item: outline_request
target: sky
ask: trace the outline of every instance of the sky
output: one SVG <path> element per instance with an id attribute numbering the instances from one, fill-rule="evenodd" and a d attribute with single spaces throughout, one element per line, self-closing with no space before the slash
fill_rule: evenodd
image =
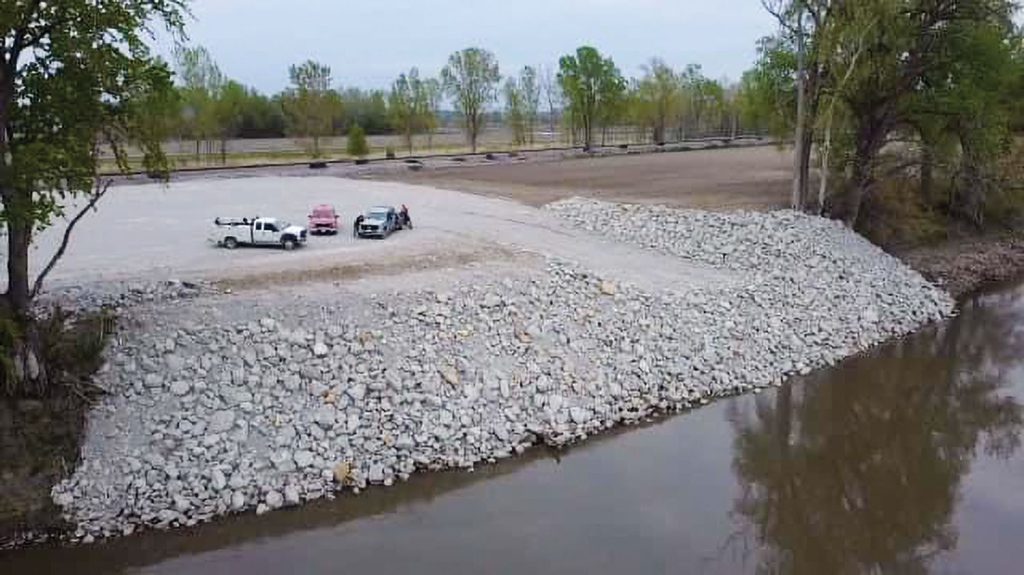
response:
<path id="1" fill-rule="evenodd" d="M 386 89 L 398 74 L 416 65 L 423 75 L 437 75 L 451 53 L 471 45 L 488 49 L 496 55 L 503 75 L 515 74 L 525 65 L 556 67 L 559 56 L 573 52 L 579 45 L 591 45 L 613 59 L 626 77 L 641 75 L 640 67 L 655 55 L 678 69 L 690 63 L 700 63 L 709 78 L 735 80 L 754 63 L 756 39 L 775 31 L 775 23 L 756 0 L 191 0 L 192 19 L 187 24 L 188 43 L 206 46 L 227 76 L 265 92 L 277 92 L 288 84 L 288 65 L 312 59 L 331 66 L 336 86 Z M 162 38 L 157 49 L 166 57 L 172 52 L 172 42 Z"/>

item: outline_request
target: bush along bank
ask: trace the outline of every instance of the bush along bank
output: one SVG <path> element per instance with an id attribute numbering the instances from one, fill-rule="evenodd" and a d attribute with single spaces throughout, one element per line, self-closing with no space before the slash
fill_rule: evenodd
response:
<path id="1" fill-rule="evenodd" d="M 770 214 L 720 214 L 573 201 L 550 208 L 571 222 L 601 233 L 738 272 L 741 280 L 725 288 L 645 293 L 626 282 L 594 276 L 566 262 L 551 261 L 543 268 L 485 282 L 453 280 L 447 291 L 418 291 L 365 297 L 353 293 L 309 294 L 295 299 L 211 296 L 190 303 L 136 307 L 108 352 L 109 361 L 96 380 L 109 392 L 92 413 L 81 466 L 52 492 L 81 541 L 133 532 L 139 528 L 190 525 L 227 513 L 254 510 L 259 513 L 373 484 L 389 485 L 421 470 L 466 468 L 512 456 L 541 440 L 558 447 L 653 414 L 691 408 L 720 397 L 781 383 L 787 376 L 821 367 L 952 313 L 953 300 L 895 259 L 833 222 L 786 212 Z"/>

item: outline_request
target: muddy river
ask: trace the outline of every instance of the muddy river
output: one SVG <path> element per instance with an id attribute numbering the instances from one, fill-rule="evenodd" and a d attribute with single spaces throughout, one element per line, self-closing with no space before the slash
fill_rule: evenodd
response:
<path id="1" fill-rule="evenodd" d="M 147 534 L 85 547 L 39 547 L 0 554 L 0 573 L 292 574 L 347 573 L 808 573 L 1018 573 L 1024 561 L 1024 456 L 1020 446 L 1024 419 L 1024 285 L 997 290 L 966 302 L 958 318 L 773 391 L 724 401 L 697 411 L 601 438 L 562 453 L 538 449 L 526 457 L 471 473 L 425 474 L 404 485 L 258 517 L 250 514 L 183 532 Z"/>

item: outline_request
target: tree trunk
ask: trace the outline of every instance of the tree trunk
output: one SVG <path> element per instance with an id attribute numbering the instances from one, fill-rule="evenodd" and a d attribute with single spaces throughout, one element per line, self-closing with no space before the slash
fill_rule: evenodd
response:
<path id="1" fill-rule="evenodd" d="M 920 170 L 920 184 L 922 197 L 926 203 L 930 206 L 934 204 L 934 174 L 935 154 L 934 145 L 927 141 L 922 141 L 922 162 Z"/>
<path id="2" fill-rule="evenodd" d="M 869 152 L 867 147 L 858 145 L 853 162 L 851 188 L 847 200 L 846 212 L 843 218 L 845 223 L 852 229 L 857 225 L 863 201 L 867 197 L 872 183 L 871 166 L 874 154 Z"/>
<path id="3" fill-rule="evenodd" d="M 471 152 L 475 154 L 477 151 L 477 135 L 478 127 L 477 123 L 475 119 L 467 119 L 467 129 L 470 142 Z"/>
<path id="4" fill-rule="evenodd" d="M 791 208 L 798 211 L 804 208 L 803 199 L 805 195 L 805 167 L 806 169 L 805 156 L 806 108 L 805 100 L 806 96 L 806 78 L 803 33 L 803 16 L 802 11 L 797 14 L 799 24 L 797 35 L 797 109 L 796 127 L 794 141 L 794 170 L 791 194 Z"/>
<path id="5" fill-rule="evenodd" d="M 819 184 L 817 203 L 817 211 L 818 215 L 823 215 L 825 211 L 825 203 L 827 192 L 828 181 L 830 165 L 831 140 L 832 132 L 832 117 L 830 114 L 826 121 L 824 141 L 820 151 L 820 161 Z"/>
<path id="6" fill-rule="evenodd" d="M 7 266 L 8 286 L 6 298 L 9 310 L 15 318 L 24 318 L 28 316 L 31 303 L 29 269 L 29 253 L 32 231 L 31 219 L 29 215 L 31 199 L 18 190 L 6 189 L 2 191 L 5 209 L 10 216 L 6 223 L 7 239 Z"/>
<path id="7" fill-rule="evenodd" d="M 813 143 L 814 134 L 810 126 L 806 126 L 803 136 L 803 141 L 801 145 L 800 172 L 800 209 L 805 211 L 810 204 L 810 177 L 812 161 Z"/>

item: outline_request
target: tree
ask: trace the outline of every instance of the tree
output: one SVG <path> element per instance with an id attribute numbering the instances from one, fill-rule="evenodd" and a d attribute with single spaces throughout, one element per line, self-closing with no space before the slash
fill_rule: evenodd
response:
<path id="1" fill-rule="evenodd" d="M 528 143 L 532 145 L 535 141 L 536 127 L 539 114 L 541 95 L 541 88 L 536 69 L 530 66 L 526 66 L 521 70 L 518 82 L 518 86 L 522 101 L 523 119 Z"/>
<path id="2" fill-rule="evenodd" d="M 852 226 L 858 225 L 863 206 L 871 201 L 877 185 L 883 147 L 898 133 L 917 132 L 933 140 L 936 132 L 950 135 L 959 142 L 958 179 L 949 211 L 980 225 L 988 193 L 991 163 L 1006 153 L 1006 115 L 1014 97 L 1009 93 L 1006 81 L 1011 73 L 1014 30 L 1011 19 L 1016 6 L 1005 0 L 972 0 L 954 3 L 877 1 L 863 5 L 852 5 L 832 14 L 831 34 L 822 41 L 829 66 L 847 71 L 842 89 L 837 91 L 850 120 L 849 139 L 839 142 L 840 163 L 849 167 L 850 181 L 834 212 Z M 863 54 L 854 65 L 849 64 L 855 54 Z"/>
<path id="3" fill-rule="evenodd" d="M 32 335 L 31 302 L 42 288 L 46 276 L 64 253 L 75 226 L 102 197 L 110 183 L 98 179 L 100 145 L 110 146 L 119 167 L 127 171 L 126 142 L 133 141 L 144 153 L 144 165 L 154 173 L 166 174 L 166 159 L 160 146 L 162 122 L 147 118 L 146 105 L 166 105 L 173 101 L 171 75 L 166 65 L 151 55 L 144 37 L 154 24 L 163 24 L 175 33 L 181 30 L 185 3 L 174 0 L 127 0 L 116 2 L 70 0 L 63 2 L 3 2 L 0 6 L 0 26 L 3 36 L 0 55 L 0 220 L 7 234 L 7 288 L 2 299 L 4 313 L 21 326 L 22 344 L 16 344 L 12 359 L 22 367 L 38 356 L 39 339 Z M 69 221 L 60 247 L 32 282 L 28 256 L 34 236 L 62 216 L 73 199 L 85 205 Z M 45 375 L 39 374 L 37 382 L 46 380 Z"/>
<path id="4" fill-rule="evenodd" d="M 245 102 L 242 108 L 241 120 L 237 130 L 237 137 L 244 138 L 277 138 L 285 136 L 285 120 L 283 111 L 279 100 L 269 98 L 251 87 L 245 90 Z"/>
<path id="5" fill-rule="evenodd" d="M 356 88 L 349 88 L 342 92 L 341 98 L 344 103 L 344 108 L 342 112 L 342 125 L 346 130 L 354 124 L 358 124 L 369 134 L 380 134 L 391 133 L 391 119 L 388 112 L 387 94 L 380 90 L 363 90 Z"/>
<path id="6" fill-rule="evenodd" d="M 442 71 L 442 81 L 446 91 L 453 99 L 461 113 L 465 132 L 472 151 L 476 153 L 478 136 L 484 124 L 486 108 L 496 97 L 497 85 L 501 78 L 498 63 L 491 52 L 478 48 L 468 48 L 450 55 L 448 63 Z"/>
<path id="7" fill-rule="evenodd" d="M 389 97 L 388 109 L 391 116 L 393 128 L 401 135 L 410 155 L 413 151 L 413 136 L 424 127 L 428 104 L 426 100 L 427 96 L 420 79 L 418 69 L 413 67 L 408 74 L 403 73 L 393 84 Z"/>
<path id="8" fill-rule="evenodd" d="M 621 103 L 626 86 L 625 81 L 611 59 L 602 57 L 596 49 L 588 46 L 578 48 L 575 55 L 563 56 L 560 60 L 560 69 L 558 75 L 559 84 L 569 103 L 570 111 L 575 124 L 583 133 L 584 146 L 589 149 L 593 144 L 593 135 L 595 126 L 613 116 L 613 112 Z"/>
<path id="9" fill-rule="evenodd" d="M 540 86 L 544 101 L 546 103 L 548 112 L 549 137 L 554 138 L 557 122 L 556 111 L 562 106 L 563 96 L 557 78 L 550 67 L 543 66 L 540 77 Z"/>
<path id="10" fill-rule="evenodd" d="M 519 146 L 527 142 L 527 126 L 524 95 L 516 79 L 514 78 L 507 78 L 503 91 L 506 106 L 505 121 L 506 125 L 512 130 L 513 138 L 513 145 Z"/>
<path id="11" fill-rule="evenodd" d="M 365 132 L 359 124 L 353 124 L 347 134 L 346 151 L 348 155 L 359 158 L 366 156 L 369 152 Z"/>
<path id="12" fill-rule="evenodd" d="M 292 87 L 284 94 L 282 101 L 291 133 L 296 137 L 309 139 L 311 144 L 311 152 L 314 157 L 321 157 L 320 139 L 333 134 L 335 117 L 341 115 L 342 105 L 340 95 L 331 88 L 331 68 L 310 60 L 302 64 L 291 66 L 289 70 Z"/>
<path id="13" fill-rule="evenodd" d="M 208 50 L 202 46 L 190 47 L 181 46 L 175 50 L 176 74 L 181 84 L 180 94 L 183 102 L 182 119 L 183 135 L 195 140 L 195 153 L 197 161 L 201 153 L 201 144 L 210 140 L 221 132 L 218 125 L 217 95 L 225 83 L 225 78 Z"/>
<path id="14" fill-rule="evenodd" d="M 432 140 L 434 133 L 439 128 L 439 116 L 441 108 L 443 96 L 443 86 L 440 80 L 433 78 L 429 78 L 421 82 L 422 95 L 420 97 L 424 105 L 423 116 L 423 130 L 426 131 L 428 139 L 428 148 L 432 148 Z"/>
<path id="15" fill-rule="evenodd" d="M 662 60 L 653 57 L 644 68 L 644 75 L 637 83 L 635 91 L 635 107 L 634 114 L 637 121 L 652 131 L 652 140 L 657 143 L 666 141 L 667 129 L 681 120 L 682 100 L 681 91 L 682 87 L 680 77 Z"/>
<path id="16" fill-rule="evenodd" d="M 227 81 L 218 92 L 213 103 L 213 113 L 220 141 L 221 162 L 226 165 L 227 145 L 227 140 L 236 136 L 244 118 L 244 109 L 248 102 L 248 94 L 244 86 L 234 81 Z"/>
<path id="17" fill-rule="evenodd" d="M 829 74 L 824 38 L 832 32 L 837 21 L 832 16 L 833 9 L 841 9 L 846 5 L 832 0 L 762 0 L 762 4 L 780 23 L 783 38 L 794 50 L 793 59 L 795 63 L 793 79 L 795 97 L 794 146 L 794 176 L 791 197 L 791 208 L 799 210 L 806 209 L 809 203 L 809 176 L 814 133 L 820 99 Z"/>

